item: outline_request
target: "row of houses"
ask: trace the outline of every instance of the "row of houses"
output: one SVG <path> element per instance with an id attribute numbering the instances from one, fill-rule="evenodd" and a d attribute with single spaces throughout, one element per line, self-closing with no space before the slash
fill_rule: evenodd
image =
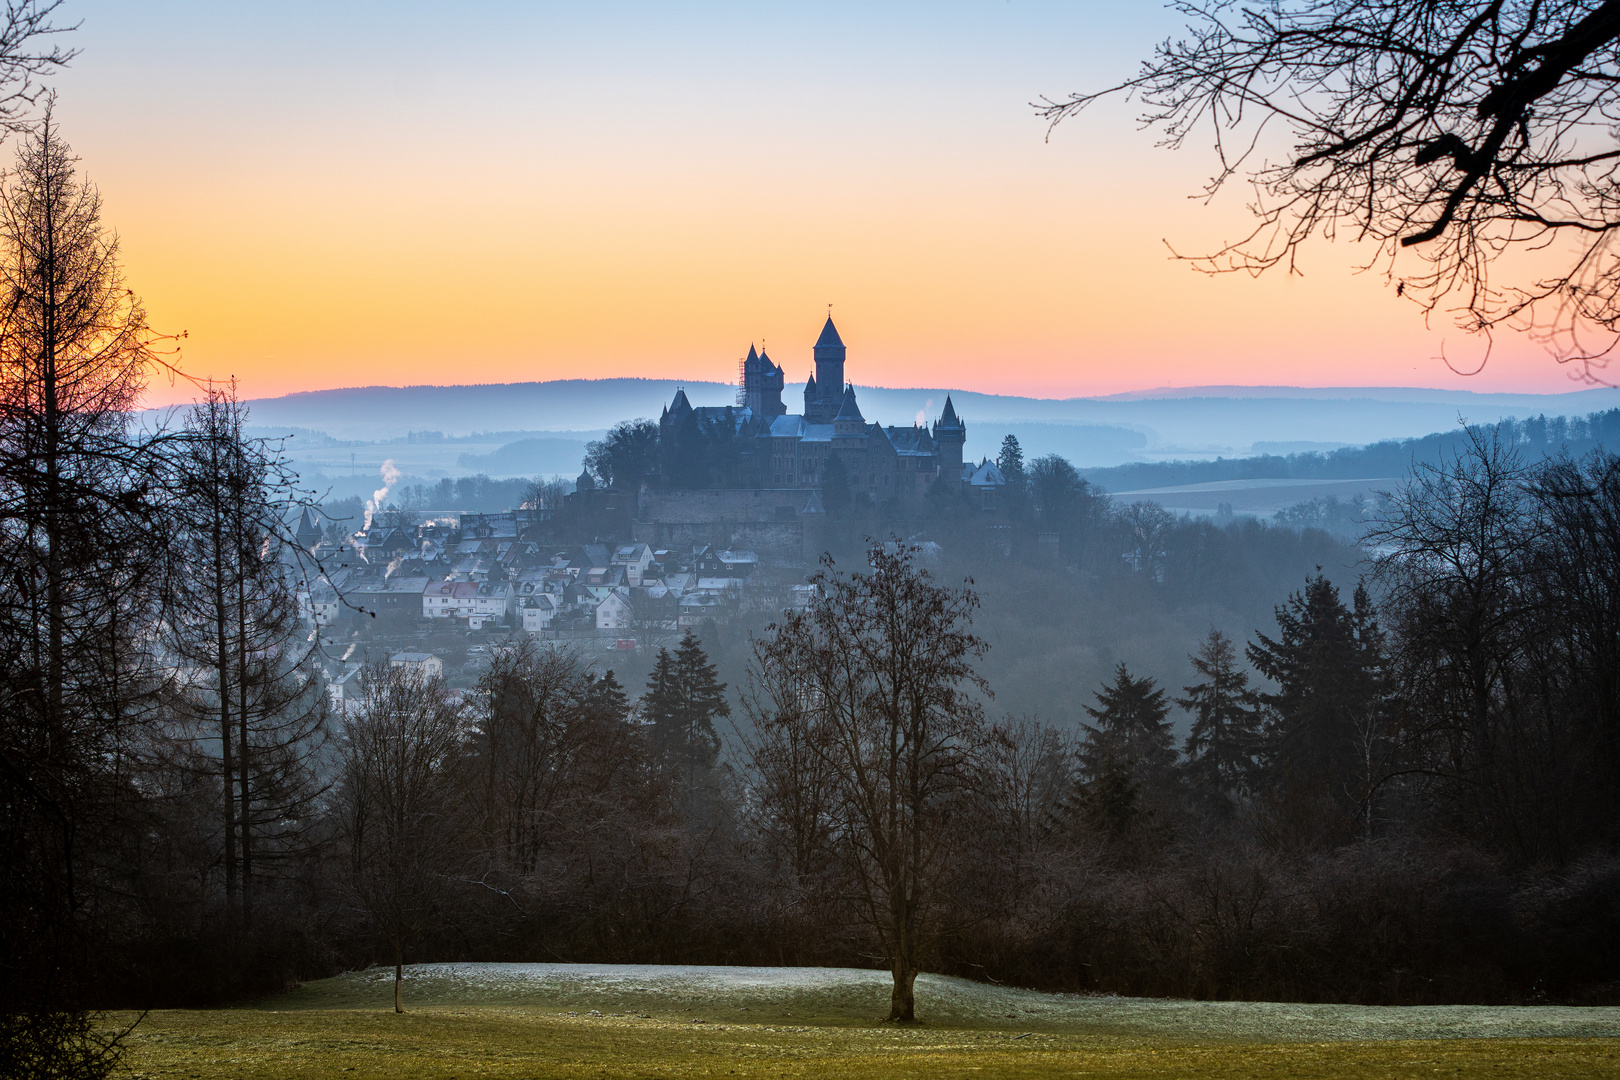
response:
<path id="1" fill-rule="evenodd" d="M 341 544 L 317 544 L 311 548 L 324 573 L 299 597 L 306 620 L 320 627 L 337 627 L 352 619 L 374 620 L 379 629 L 448 624 L 474 631 L 505 626 L 535 634 L 594 631 L 608 636 L 639 628 L 673 630 L 696 625 L 738 603 L 760 566 L 756 553 L 702 545 L 655 550 L 645 543 L 589 544 L 566 550 L 550 550 L 523 537 L 524 523 L 518 515 L 469 515 L 465 521 L 440 519 L 412 526 L 392 515 Z"/>

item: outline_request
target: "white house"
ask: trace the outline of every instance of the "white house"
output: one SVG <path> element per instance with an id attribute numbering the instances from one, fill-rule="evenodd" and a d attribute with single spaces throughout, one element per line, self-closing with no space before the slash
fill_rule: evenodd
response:
<path id="1" fill-rule="evenodd" d="M 524 600 L 520 609 L 521 613 L 523 631 L 530 633 L 537 633 L 549 629 L 559 610 L 557 598 L 549 594 L 539 593 Z"/>
<path id="2" fill-rule="evenodd" d="M 717 617 L 722 614 L 724 605 L 720 596 L 714 592 L 704 591 L 694 591 L 684 595 L 679 599 L 678 616 L 678 626 L 683 629 L 701 626 L 705 619 Z"/>
<path id="3" fill-rule="evenodd" d="M 617 630 L 629 627 L 632 622 L 633 612 L 628 589 L 621 588 L 613 591 L 601 599 L 596 609 L 595 617 L 597 630 Z"/>
<path id="4" fill-rule="evenodd" d="M 298 603 L 300 614 L 304 621 L 318 627 L 332 626 L 342 614 L 342 605 L 336 590 L 326 580 L 319 580 L 307 589 L 300 588 L 298 595 Z"/>
<path id="5" fill-rule="evenodd" d="M 391 656 L 389 660 L 390 667 L 402 668 L 412 673 L 418 673 L 429 679 L 443 677 L 443 661 L 433 654 L 414 651 L 402 651 Z"/>
<path id="6" fill-rule="evenodd" d="M 642 583 L 647 569 L 654 559 L 649 546 L 643 543 L 619 546 L 615 551 L 612 560 L 614 566 L 623 567 L 628 584 L 639 587 Z"/>
<path id="7" fill-rule="evenodd" d="M 489 620 L 498 620 L 508 615 L 514 608 L 515 591 L 509 582 L 478 582 L 469 616 Z"/>
<path id="8" fill-rule="evenodd" d="M 327 682 L 326 687 L 333 712 L 345 717 L 358 706 L 362 693 L 362 667 L 357 663 Z"/>
<path id="9" fill-rule="evenodd" d="M 463 581 L 446 581 L 429 584 L 423 591 L 423 617 L 429 619 L 463 618 L 472 614 L 478 599 L 479 583 Z"/>

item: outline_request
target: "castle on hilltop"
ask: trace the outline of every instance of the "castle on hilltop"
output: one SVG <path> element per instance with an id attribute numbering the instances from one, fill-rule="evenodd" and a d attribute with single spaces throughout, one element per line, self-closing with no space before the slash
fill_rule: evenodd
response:
<path id="1" fill-rule="evenodd" d="M 660 440 L 671 445 L 691 421 L 733 429 L 752 449 L 754 482 L 760 488 L 801 489 L 821 486 L 831 459 L 838 459 L 853 493 L 863 493 L 876 503 L 918 500 L 940 479 L 962 480 L 966 430 L 948 395 L 941 415 L 932 428 L 923 424 L 899 427 L 867 422 L 858 405 L 855 387 L 845 381 L 846 348 L 829 316 L 814 347 L 814 372 L 807 378 L 802 415 L 789 414 L 782 398 L 786 381 L 785 370 L 752 346 L 741 364 L 737 406 L 693 407 L 681 389 L 660 418 Z"/>
<path id="2" fill-rule="evenodd" d="M 783 368 L 752 346 L 740 366 L 736 405 L 695 408 L 680 389 L 659 420 L 659 449 L 669 462 L 687 462 L 679 475 L 699 475 L 703 470 L 688 467 L 700 454 L 730 462 L 727 484 L 682 483 L 667 472 L 662 486 L 643 485 L 635 499 L 634 538 L 655 547 L 711 543 L 813 559 L 820 551 L 831 492 L 842 487 L 850 498 L 905 513 L 941 484 L 991 516 L 1001 512 L 1003 479 L 995 462 L 963 463 L 966 428 L 948 395 L 936 423 L 897 427 L 868 422 L 861 412 L 854 387 L 845 381 L 846 348 L 830 316 L 814 346 L 814 371 L 806 381 L 802 414 L 789 414 L 783 398 L 787 378 Z"/>

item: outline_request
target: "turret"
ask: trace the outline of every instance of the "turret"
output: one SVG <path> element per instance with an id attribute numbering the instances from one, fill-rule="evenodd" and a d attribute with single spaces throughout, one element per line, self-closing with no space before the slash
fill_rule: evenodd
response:
<path id="1" fill-rule="evenodd" d="M 854 387 L 852 385 L 845 388 L 840 404 L 840 408 L 833 421 L 835 437 L 860 437 L 866 434 L 867 425 L 859 409 L 856 399 Z"/>
<path id="2" fill-rule="evenodd" d="M 933 437 L 939 447 L 941 477 L 959 477 L 963 463 L 963 449 L 965 442 L 965 425 L 958 417 L 948 394 L 943 411 L 933 430 Z"/>
<path id="3" fill-rule="evenodd" d="M 785 384 L 785 373 L 763 352 L 757 352 L 751 344 L 749 353 L 742 366 L 742 385 L 739 403 L 752 410 L 754 416 L 767 422 L 786 413 L 786 407 L 780 398 Z"/>

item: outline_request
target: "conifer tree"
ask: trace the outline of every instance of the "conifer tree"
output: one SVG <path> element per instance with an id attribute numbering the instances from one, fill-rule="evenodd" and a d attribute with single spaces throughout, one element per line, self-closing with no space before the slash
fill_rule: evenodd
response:
<path id="1" fill-rule="evenodd" d="M 1009 433 L 1004 437 L 996 463 L 1009 487 L 1016 486 L 1022 488 L 1024 481 L 1024 460 L 1020 444 L 1015 435 Z"/>
<path id="2" fill-rule="evenodd" d="M 0 614 L 0 807 L 0 1074 L 12 1076 L 100 1076 L 118 1061 L 118 1040 L 98 1034 L 84 1009 L 106 969 L 95 961 L 97 935 L 112 931 L 103 899 L 126 896 L 130 880 L 104 872 L 112 855 L 140 842 L 138 825 L 127 830 L 128 751 L 147 718 L 160 671 L 150 648 L 152 612 L 165 564 L 160 489 L 168 468 L 166 438 L 129 423 L 156 358 L 143 307 L 122 279 L 117 238 L 102 222 L 100 194 L 77 174 L 75 159 L 48 111 L 28 135 L 0 191 L 0 466 L 0 571 L 9 597 Z M 19 77 L 51 65 L 24 62 L 22 42 L 49 30 L 49 5 L 12 5 L 0 15 L 0 131 L 17 129 Z"/>
<path id="3" fill-rule="evenodd" d="M 1263 734 L 1261 758 L 1278 793 L 1296 805 L 1299 814 L 1315 814 L 1304 804 L 1335 804 L 1342 812 L 1359 815 L 1370 810 L 1370 797 L 1377 785 L 1385 708 L 1384 637 L 1365 587 L 1358 584 L 1350 607 L 1345 607 L 1337 587 L 1319 573 L 1277 610 L 1278 636 L 1274 639 L 1262 634 L 1246 650 L 1252 665 L 1278 688 L 1259 697 L 1269 713 Z"/>
<path id="4" fill-rule="evenodd" d="M 683 637 L 674 655 L 674 667 L 681 690 L 682 713 L 680 718 L 683 744 L 688 762 L 706 769 L 714 767 L 722 742 L 715 728 L 715 719 L 730 716 L 730 707 L 725 696 L 726 685 L 718 680 L 716 667 L 708 658 L 697 637 L 689 631 Z"/>
<path id="5" fill-rule="evenodd" d="M 823 506 L 829 515 L 840 516 L 849 511 L 854 501 L 854 497 L 848 471 L 841 458 L 836 455 L 829 455 L 822 469 L 821 493 Z"/>
<path id="6" fill-rule="evenodd" d="M 630 712 L 628 698 L 622 686 L 617 680 L 612 669 L 608 669 L 601 677 L 589 677 L 584 698 L 585 707 L 604 719 L 625 720 Z"/>
<path id="7" fill-rule="evenodd" d="M 1212 629 L 1199 650 L 1189 658 L 1195 670 L 1205 681 L 1183 687 L 1187 697 L 1175 698 L 1175 704 L 1193 714 L 1193 722 L 1185 746 L 1187 773 L 1197 788 L 1230 798 L 1246 786 L 1253 770 L 1256 749 L 1258 716 L 1249 699 L 1248 673 L 1240 668 L 1233 641 L 1218 629 Z"/>
<path id="8" fill-rule="evenodd" d="M 662 760 L 668 760 L 678 743 L 681 714 L 680 689 L 675 672 L 675 661 L 667 648 L 660 648 L 639 705 L 643 723 L 650 725 L 655 755 Z"/>
<path id="9" fill-rule="evenodd" d="M 1085 802 L 1090 813 L 1116 835 L 1128 829 L 1140 812 L 1144 794 L 1157 797 L 1167 786 L 1177 758 L 1165 694 L 1150 678 L 1135 679 L 1122 661 L 1116 668 L 1114 681 L 1097 692 L 1098 707 L 1084 709 L 1098 723 L 1086 726 L 1086 737 L 1079 756 L 1086 781 Z"/>
<path id="10" fill-rule="evenodd" d="M 669 772 L 683 781 L 689 798 L 697 786 L 698 774 L 714 768 L 721 743 L 713 721 L 731 714 L 725 695 L 725 684 L 718 681 L 716 670 L 695 636 L 688 630 L 672 655 L 667 649 L 660 649 L 641 704 L 644 719 L 652 725 L 652 738 L 655 754 Z"/>

